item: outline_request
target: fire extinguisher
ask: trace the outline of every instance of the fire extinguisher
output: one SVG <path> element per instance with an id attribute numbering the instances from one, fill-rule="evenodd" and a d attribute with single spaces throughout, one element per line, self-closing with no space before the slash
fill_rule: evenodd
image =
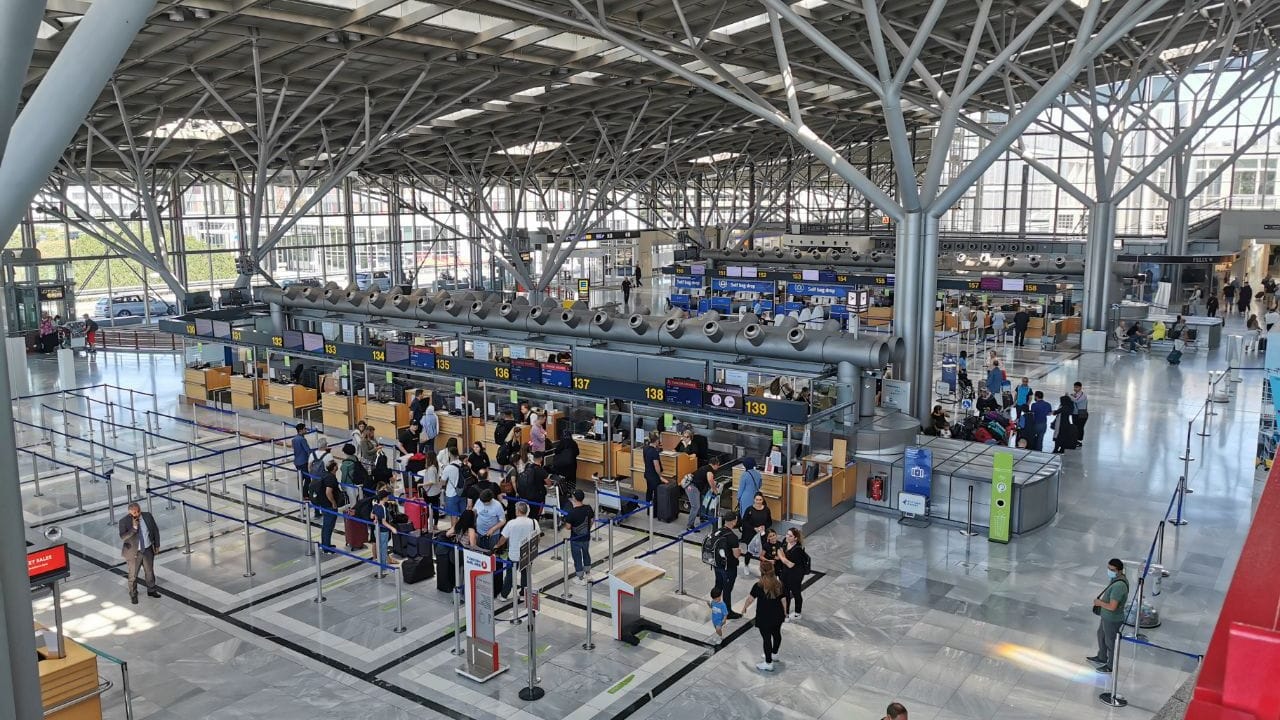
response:
<path id="1" fill-rule="evenodd" d="M 867 491 L 867 495 L 870 500 L 878 502 L 883 501 L 884 495 L 884 477 L 877 475 L 868 478 Z"/>

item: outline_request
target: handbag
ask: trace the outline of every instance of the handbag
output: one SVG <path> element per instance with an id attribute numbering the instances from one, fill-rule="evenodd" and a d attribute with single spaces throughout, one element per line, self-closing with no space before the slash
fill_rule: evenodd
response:
<path id="1" fill-rule="evenodd" d="M 747 554 L 753 556 L 759 556 L 762 548 L 762 536 L 757 532 L 752 538 L 748 544 L 746 550 Z"/>
<path id="2" fill-rule="evenodd" d="M 693 482 L 693 473 L 687 473 L 680 479 L 679 484 L 682 489 L 690 486 Z"/>

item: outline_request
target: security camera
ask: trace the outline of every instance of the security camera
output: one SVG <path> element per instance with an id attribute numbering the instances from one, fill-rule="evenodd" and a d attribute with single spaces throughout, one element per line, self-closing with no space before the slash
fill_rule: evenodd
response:
<path id="1" fill-rule="evenodd" d="M 61 540 L 63 532 L 59 526 L 48 526 L 44 532 L 44 536 L 50 543 L 55 543 Z"/>

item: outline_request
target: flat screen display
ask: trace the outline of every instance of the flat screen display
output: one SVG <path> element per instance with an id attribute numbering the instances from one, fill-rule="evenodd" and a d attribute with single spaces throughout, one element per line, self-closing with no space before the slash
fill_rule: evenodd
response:
<path id="1" fill-rule="evenodd" d="M 541 384 L 564 388 L 572 388 L 572 375 L 571 366 L 558 363 L 543 363 L 541 367 Z"/>
<path id="2" fill-rule="evenodd" d="M 303 350 L 310 352 L 323 352 L 324 340 L 322 334 L 311 333 L 302 333 L 303 345 Z"/>
<path id="3" fill-rule="evenodd" d="M 703 387 L 701 381 L 685 378 L 667 378 L 665 382 L 666 398 L 667 403 L 691 407 L 703 407 Z"/>
<path id="4" fill-rule="evenodd" d="M 212 325 L 212 321 L 201 319 L 197 319 L 195 322 L 197 334 L 208 336 L 213 334 Z"/>
<path id="5" fill-rule="evenodd" d="M 1002 283 L 1004 291 L 1019 292 L 1023 292 L 1025 289 L 1025 279 L 1004 278 Z"/>
<path id="6" fill-rule="evenodd" d="M 738 266 L 728 266 L 726 269 L 726 277 L 742 277 L 742 268 Z"/>
<path id="7" fill-rule="evenodd" d="M 397 343 L 388 343 L 385 345 L 386 361 L 389 363 L 403 363 L 408 362 L 410 358 L 409 347 L 407 344 Z"/>
<path id="8" fill-rule="evenodd" d="M 284 349 L 297 349 L 303 347 L 303 333 L 295 331 L 291 331 L 285 330 L 282 336 Z"/>
<path id="9" fill-rule="evenodd" d="M 542 375 L 541 364 L 537 360 L 527 359 L 511 359 L 511 374 L 512 380 L 532 384 L 542 384 Z"/>
<path id="10" fill-rule="evenodd" d="M 216 337 L 225 339 L 229 339 L 231 336 L 231 326 L 229 322 L 223 321 L 212 321 L 212 334 Z"/>
<path id="11" fill-rule="evenodd" d="M 738 385 L 707 384 L 704 399 L 705 405 L 712 409 L 735 413 L 743 413 L 743 389 Z"/>
<path id="12" fill-rule="evenodd" d="M 1001 278 L 995 277 L 984 277 L 980 279 L 980 289 L 987 291 L 999 291 L 1003 289 L 1003 282 Z"/>
<path id="13" fill-rule="evenodd" d="M 410 362 L 413 367 L 427 369 L 435 369 L 436 365 L 436 357 L 434 352 L 431 348 L 415 347 L 410 348 Z"/>
<path id="14" fill-rule="evenodd" d="M 815 282 L 820 280 L 820 272 L 817 270 L 804 269 L 806 270 L 802 270 L 802 280 L 810 282 Z"/>

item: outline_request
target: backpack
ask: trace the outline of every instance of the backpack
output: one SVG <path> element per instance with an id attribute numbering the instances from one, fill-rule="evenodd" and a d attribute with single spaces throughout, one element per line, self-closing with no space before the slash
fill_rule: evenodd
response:
<path id="1" fill-rule="evenodd" d="M 518 456 L 521 444 L 517 438 L 516 440 L 511 440 L 502 444 L 497 451 L 496 457 L 497 463 L 501 466 L 511 465 Z"/>
<path id="2" fill-rule="evenodd" d="M 376 499 L 372 496 L 366 496 L 356 503 L 352 511 L 352 515 L 356 518 L 368 521 L 372 521 L 372 509 Z"/>
<path id="3" fill-rule="evenodd" d="M 737 535 L 730 528 L 723 528 L 709 535 L 704 539 L 701 554 L 703 563 L 722 570 L 728 567 L 727 556 L 738 543 Z"/>
<path id="4" fill-rule="evenodd" d="M 312 454 L 312 459 L 309 464 L 307 472 L 312 478 L 312 482 L 316 478 L 322 477 L 325 472 L 324 459 L 326 452 L 323 450 L 314 450 Z"/>

